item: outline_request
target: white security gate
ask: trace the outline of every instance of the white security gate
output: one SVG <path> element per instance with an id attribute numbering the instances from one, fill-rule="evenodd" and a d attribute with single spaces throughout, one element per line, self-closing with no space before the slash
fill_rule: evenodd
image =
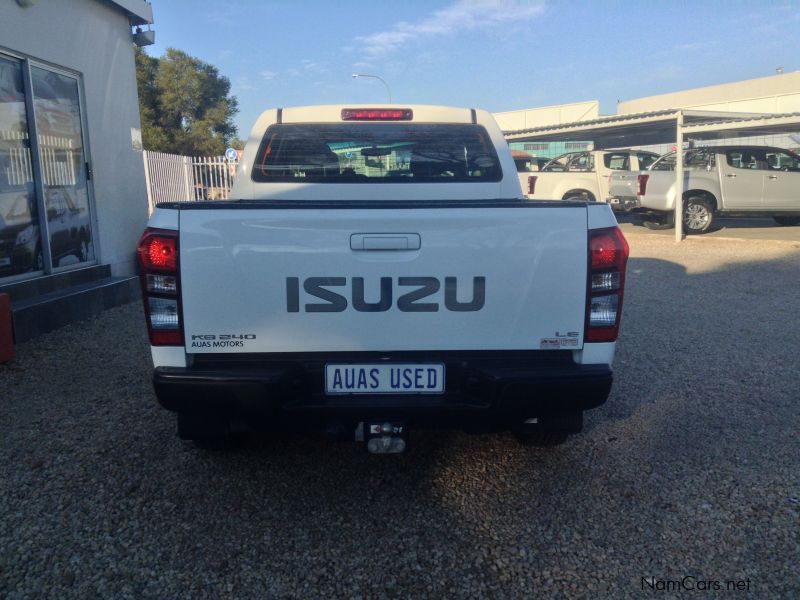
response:
<path id="1" fill-rule="evenodd" d="M 224 156 L 208 157 L 193 157 L 148 151 L 144 151 L 143 156 L 148 195 L 149 209 L 151 213 L 157 203 L 171 201 L 222 200 L 228 200 L 238 160 L 227 160 Z"/>

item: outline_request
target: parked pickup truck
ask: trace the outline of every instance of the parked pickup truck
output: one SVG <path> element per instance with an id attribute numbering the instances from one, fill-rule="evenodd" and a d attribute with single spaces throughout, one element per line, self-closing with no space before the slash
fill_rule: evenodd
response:
<path id="1" fill-rule="evenodd" d="M 576 202 L 534 202 L 523 200 L 510 150 L 492 116 L 486 111 L 432 106 L 323 106 L 266 110 L 257 121 L 246 145 L 230 201 L 165 203 L 156 208 L 138 246 L 146 319 L 152 350 L 155 392 L 162 406 L 177 413 L 178 434 L 201 445 L 215 445 L 241 429 L 321 429 L 332 436 L 363 440 L 372 453 L 403 451 L 408 428 L 512 429 L 539 442 L 562 441 L 567 433 L 581 431 L 583 411 L 603 404 L 609 394 L 623 295 L 628 247 L 608 206 Z"/>
<path id="2" fill-rule="evenodd" d="M 687 150 L 684 155 L 683 225 L 688 234 L 704 233 L 711 228 L 716 216 L 770 216 L 780 225 L 800 225 L 800 156 L 789 150 L 763 146 L 738 146 L 711 146 Z M 637 212 L 645 215 L 644 225 L 652 229 L 659 229 L 674 226 L 674 213 L 676 190 L 674 152 L 660 158 L 648 170 L 637 174 L 615 173 L 611 177 L 610 193 Z"/>
<path id="3" fill-rule="evenodd" d="M 658 158 L 658 154 L 646 151 L 622 149 L 573 152 L 562 155 L 551 160 L 537 172 L 520 172 L 519 177 L 522 188 L 529 199 L 558 200 L 606 201 L 615 209 L 621 207 L 614 197 L 609 200 L 609 179 L 612 173 L 638 171 L 646 168 Z"/>

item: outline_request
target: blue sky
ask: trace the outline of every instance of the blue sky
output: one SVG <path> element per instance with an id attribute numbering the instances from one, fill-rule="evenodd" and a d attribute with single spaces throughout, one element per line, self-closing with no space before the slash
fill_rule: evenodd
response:
<path id="1" fill-rule="evenodd" d="M 270 107 L 329 103 L 386 102 L 386 89 L 375 79 L 351 79 L 354 72 L 378 74 L 388 82 L 396 103 L 427 103 L 485 108 L 492 112 L 598 99 L 603 113 L 614 113 L 616 101 L 773 74 L 778 66 L 787 72 L 800 69 L 800 0 L 747 2 L 717 1 L 694 2 L 517 0 L 433 1 L 407 0 L 337 1 L 177 0 L 152 0 L 157 44 L 148 48 L 150 55 L 160 56 L 167 47 L 175 47 L 214 65 L 230 79 L 241 108 L 236 120 L 240 137 L 245 137 L 261 111 Z"/>

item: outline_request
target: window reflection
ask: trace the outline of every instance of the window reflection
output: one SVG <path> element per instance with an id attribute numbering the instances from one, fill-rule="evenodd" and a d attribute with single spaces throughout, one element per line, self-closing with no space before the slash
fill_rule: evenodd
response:
<path id="1" fill-rule="evenodd" d="M 21 63 L 4 57 L 0 57 L 0 277 L 41 270 L 43 266 L 33 179 Z"/>

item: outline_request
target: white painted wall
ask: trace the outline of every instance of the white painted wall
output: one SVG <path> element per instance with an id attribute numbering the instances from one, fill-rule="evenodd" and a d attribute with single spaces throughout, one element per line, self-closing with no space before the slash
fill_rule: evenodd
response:
<path id="1" fill-rule="evenodd" d="M 594 119 L 599 117 L 599 101 L 593 100 L 584 102 L 525 109 L 495 113 L 492 114 L 503 132 L 542 126 L 559 124 Z"/>
<path id="2" fill-rule="evenodd" d="M 666 109 L 689 108 L 700 110 L 766 113 L 779 113 L 800 112 L 800 71 L 712 86 L 681 91 L 620 102 L 618 106 L 618 114 L 628 114 Z"/>
<path id="3" fill-rule="evenodd" d="M 147 220 L 147 200 L 141 151 L 134 151 L 131 140 L 131 128 L 140 128 L 135 72 L 134 51 L 128 19 L 120 8 L 113 3 L 96 0 L 60 0 L 40 1 L 27 8 L 20 7 L 16 1 L 0 1 L 0 48 L 24 54 L 82 74 L 87 126 L 89 135 L 89 159 L 93 165 L 95 204 L 98 226 L 94 236 L 99 242 L 99 262 L 111 265 L 113 275 L 123 275 L 135 273 L 134 253 L 137 240 Z"/>

